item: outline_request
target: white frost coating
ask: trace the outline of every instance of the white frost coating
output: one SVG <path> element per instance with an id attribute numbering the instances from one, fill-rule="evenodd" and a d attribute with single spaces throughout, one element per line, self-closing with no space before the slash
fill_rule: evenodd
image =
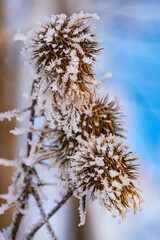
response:
<path id="1" fill-rule="evenodd" d="M 17 33 L 15 35 L 13 39 L 15 41 L 21 41 L 25 42 L 27 39 L 26 35 L 20 32 L 20 28 Z"/>
<path id="2" fill-rule="evenodd" d="M 81 226 L 85 224 L 86 216 L 86 209 L 83 209 L 83 198 L 80 198 L 79 204 L 80 204 L 78 209 L 79 211 L 80 218 L 80 222 L 78 226 L 80 227 Z"/>
<path id="3" fill-rule="evenodd" d="M 47 34 L 46 32 L 46 37 L 43 39 L 48 43 L 52 42 L 53 38 L 53 34 L 55 33 L 55 29 L 48 29 Z"/>
<path id="4" fill-rule="evenodd" d="M 113 157 L 113 151 L 111 149 L 108 154 L 108 155 L 110 158 Z"/>
<path id="5" fill-rule="evenodd" d="M 119 156 L 115 155 L 114 154 L 113 158 L 116 162 L 119 158 Z"/>
<path id="6" fill-rule="evenodd" d="M 96 165 L 99 166 L 104 166 L 104 157 L 96 157 L 95 160 Z"/>
<path id="7" fill-rule="evenodd" d="M 91 58 L 84 56 L 83 59 L 84 62 L 90 64 L 94 63 L 93 62 L 93 60 Z"/>
<path id="8" fill-rule="evenodd" d="M 30 154 L 28 158 L 25 159 L 25 161 L 26 165 L 31 166 L 32 166 L 37 162 L 39 155 L 40 154 L 37 154 L 36 150 L 41 148 L 42 144 L 42 143 L 39 142 L 39 139 L 35 139 L 37 140 L 33 140 L 28 143 L 32 146 L 31 147 Z"/>
<path id="9" fill-rule="evenodd" d="M 12 121 L 10 120 L 14 117 L 17 117 L 20 111 L 19 109 L 15 109 L 11 111 L 7 111 L 3 113 L 0 113 L 0 121 L 4 121 L 2 120 L 6 119 L 10 121 Z"/>
<path id="10" fill-rule="evenodd" d="M 92 17 L 97 20 L 101 19 L 100 18 L 95 12 L 93 15 L 92 13 Z"/>
<path id="11" fill-rule="evenodd" d="M 17 126 L 14 130 L 10 130 L 10 134 L 11 133 L 14 135 L 21 135 L 26 133 L 31 132 L 31 129 L 19 127 L 19 129 Z"/>
<path id="12" fill-rule="evenodd" d="M 8 160 L 1 158 L 0 159 L 0 165 L 12 167 L 16 167 L 15 159 L 14 161 L 12 160 Z"/>
<path id="13" fill-rule="evenodd" d="M 123 187 L 124 186 L 129 184 L 130 182 L 130 181 L 127 176 L 126 174 L 125 176 L 121 176 L 119 177 L 122 182 Z"/>
<path id="14" fill-rule="evenodd" d="M 122 188 L 122 184 L 121 184 L 115 180 L 115 181 L 112 182 L 112 186 L 120 190 Z"/>
<path id="15" fill-rule="evenodd" d="M 120 174 L 118 172 L 113 170 L 109 170 L 109 173 L 112 178 L 118 176 Z"/>
<path id="16" fill-rule="evenodd" d="M 116 200 L 116 198 L 113 192 L 108 192 L 108 196 L 113 200 Z"/>
<path id="17" fill-rule="evenodd" d="M 2 204 L 0 207 L 0 215 L 5 214 L 3 213 L 11 207 L 7 205 L 9 204 Z"/>

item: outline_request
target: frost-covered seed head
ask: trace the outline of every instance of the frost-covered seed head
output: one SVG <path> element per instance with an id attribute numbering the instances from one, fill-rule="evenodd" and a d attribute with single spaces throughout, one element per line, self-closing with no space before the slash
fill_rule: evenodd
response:
<path id="1" fill-rule="evenodd" d="M 109 136 L 110 134 L 118 136 L 124 137 L 123 133 L 125 130 L 123 126 L 125 122 L 124 120 L 124 116 L 122 112 L 122 108 L 118 105 L 116 101 L 108 102 L 108 95 L 105 96 L 107 97 L 100 99 L 101 98 L 95 99 L 90 98 L 89 102 L 86 103 L 83 107 L 83 112 L 81 116 L 80 127 L 84 132 L 85 130 L 88 134 L 92 134 L 98 137 L 102 134 L 106 135 L 104 136 Z"/>
<path id="2" fill-rule="evenodd" d="M 134 153 L 128 151 L 129 146 L 123 142 L 123 138 L 114 136 L 106 137 L 102 135 L 93 141 L 93 139 L 89 139 L 81 144 L 79 148 L 79 152 L 76 152 L 72 158 L 70 170 L 70 176 L 71 180 L 77 187 L 78 195 L 82 197 L 82 196 L 86 195 L 86 191 L 89 191 L 92 199 L 98 199 L 103 206 L 113 213 L 114 209 L 123 218 L 128 210 L 132 208 L 135 213 L 137 209 L 137 201 L 141 202 L 139 191 L 135 186 L 135 182 L 138 177 L 138 167 L 140 166 L 134 163 L 138 158 L 134 156 Z"/>
<path id="3" fill-rule="evenodd" d="M 123 115 L 121 111 L 121 106 L 117 105 L 116 101 L 108 102 L 108 95 L 103 99 L 91 99 L 91 97 L 89 101 L 84 101 L 80 109 L 76 108 L 76 111 L 71 105 L 65 113 L 65 118 L 62 112 L 58 115 L 55 113 L 58 111 L 53 111 L 52 115 L 54 119 L 55 129 L 59 129 L 58 134 L 53 136 L 54 140 L 55 138 L 59 147 L 56 150 L 57 154 L 56 161 L 61 168 L 65 163 L 70 161 L 68 156 L 72 156 L 75 151 L 77 151 L 79 142 L 82 140 L 86 140 L 89 135 L 93 136 L 98 137 L 103 133 L 107 138 L 110 134 L 123 137 L 122 132 L 124 129 L 122 128 L 123 122 Z"/>
<path id="4" fill-rule="evenodd" d="M 93 68 L 93 64 L 95 61 L 95 54 L 98 54 L 100 50 L 99 44 L 96 40 L 98 36 L 93 32 L 93 28 L 88 24 L 88 18 L 94 18 L 98 19 L 97 14 L 90 14 L 81 12 L 78 14 L 74 14 L 68 18 L 65 14 L 53 15 L 49 18 L 45 18 L 43 22 L 36 25 L 34 29 L 27 34 L 27 38 L 23 52 L 26 56 L 34 68 L 37 73 L 41 74 L 53 79 L 58 77 L 57 82 L 58 86 L 61 86 L 62 82 L 66 84 L 66 93 L 70 87 L 72 81 L 75 83 L 81 91 L 89 91 L 87 86 L 88 82 L 94 79 Z"/>

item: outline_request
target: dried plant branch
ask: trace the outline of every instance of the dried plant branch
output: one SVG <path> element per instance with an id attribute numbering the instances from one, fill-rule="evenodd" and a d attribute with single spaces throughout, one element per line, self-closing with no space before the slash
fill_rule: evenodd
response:
<path id="1" fill-rule="evenodd" d="M 74 187 L 73 189 L 68 191 L 68 193 L 64 196 L 62 200 L 58 202 L 58 203 L 47 215 L 47 219 L 49 219 L 64 205 L 68 199 L 72 196 L 75 189 Z M 24 240 L 31 240 L 36 233 L 44 224 L 44 222 L 42 222 L 41 220 L 39 221 L 35 224 L 33 228 L 27 235 Z"/>
<path id="2" fill-rule="evenodd" d="M 13 219 L 11 234 L 11 238 L 14 240 L 16 239 L 16 236 L 21 223 L 22 218 L 24 215 L 22 212 L 23 208 L 24 210 L 26 206 L 26 202 L 28 201 L 29 195 L 31 192 L 31 181 L 33 172 L 33 168 L 26 166 L 28 165 L 23 164 L 22 167 L 26 175 L 25 179 L 24 180 L 25 188 L 24 186 L 23 196 L 21 196 L 19 208 L 15 213 L 15 215 Z M 30 120 L 34 125 L 34 115 L 35 111 L 34 106 L 35 108 L 36 100 L 32 101 L 32 105 L 29 110 L 30 110 Z M 27 156 L 31 155 L 30 154 L 31 146 L 30 146 L 28 141 L 31 140 L 32 140 L 32 132 L 29 132 L 27 136 Z M 31 93 L 32 94 L 34 90 L 35 81 L 33 81 L 33 83 Z M 36 172 L 34 168 L 34 173 Z"/>
<path id="3" fill-rule="evenodd" d="M 37 203 L 37 205 L 40 211 L 43 221 L 43 222 L 46 226 L 50 235 L 51 236 L 53 240 L 57 240 L 56 236 L 55 235 L 54 231 L 53 231 L 48 219 L 48 216 L 46 215 L 44 210 L 42 206 L 43 205 L 39 196 L 35 188 L 32 186 L 32 193 L 35 198 L 35 199 Z"/>

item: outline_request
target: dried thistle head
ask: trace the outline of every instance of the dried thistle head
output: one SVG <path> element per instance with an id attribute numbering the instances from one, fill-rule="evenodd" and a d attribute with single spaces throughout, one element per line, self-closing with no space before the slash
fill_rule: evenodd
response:
<path id="1" fill-rule="evenodd" d="M 76 108 L 71 104 L 69 108 L 64 115 L 59 109 L 59 114 L 57 109 L 53 112 L 51 121 L 54 121 L 56 131 L 54 131 L 52 138 L 54 138 L 56 142 L 56 150 L 53 145 L 52 151 L 56 153 L 55 157 L 55 161 L 58 167 L 63 169 L 68 165 L 70 160 L 67 156 L 71 156 L 78 150 L 79 138 L 80 136 L 85 141 L 91 134 L 98 138 L 102 133 L 106 137 L 111 134 L 117 136 L 123 137 L 124 138 L 123 134 L 122 134 L 124 130 L 122 126 L 124 122 L 123 119 L 122 109 L 119 105 L 118 99 L 115 96 L 115 100 L 111 102 L 108 102 L 108 95 L 104 98 L 92 99 L 91 97 L 89 101 L 84 102 L 80 109 Z M 48 110 L 49 113 L 49 107 Z"/>
<path id="2" fill-rule="evenodd" d="M 129 209 L 133 209 L 135 213 L 137 209 L 137 202 L 141 203 L 141 198 L 139 194 L 139 189 L 135 185 L 135 183 L 138 179 L 138 171 L 139 165 L 134 163 L 139 159 L 135 157 L 133 152 L 129 152 L 128 149 L 129 149 L 128 145 L 124 143 L 122 137 L 112 136 L 106 137 L 102 135 L 97 138 L 93 136 L 86 141 L 79 139 L 80 144 L 79 149 L 71 159 L 70 176 L 71 180 L 77 187 L 78 196 L 81 198 L 87 195 L 88 192 L 90 192 L 92 200 L 98 199 L 102 206 L 106 208 L 115 215 L 119 214 L 123 218 L 124 218 Z"/>
<path id="3" fill-rule="evenodd" d="M 52 137 L 57 141 L 56 146 L 60 146 L 55 149 L 53 147 L 53 151 L 56 151 L 56 163 L 61 167 L 69 161 L 68 156 L 72 156 L 77 150 L 78 145 L 78 141 L 77 139 L 80 135 L 85 141 L 87 136 L 94 135 L 98 137 L 103 133 L 107 138 L 110 134 L 122 137 L 125 137 L 121 134 L 124 130 L 122 126 L 124 122 L 123 119 L 122 109 L 119 105 L 119 103 L 117 99 L 111 102 L 108 102 L 108 94 L 105 98 L 99 99 L 94 99 L 90 98 L 90 100 L 82 103 L 81 110 L 71 104 L 70 105 L 65 112 L 64 108 L 62 113 L 60 109 L 58 113 L 58 109 L 52 109 L 52 115 L 49 111 L 49 106 L 47 109 L 49 114 L 48 119 L 52 116 L 52 118 L 50 121 L 54 122 L 55 129 L 54 133 Z M 45 101 L 49 101 L 52 104 L 51 109 L 53 106 L 52 102 L 48 99 Z"/>
<path id="4" fill-rule="evenodd" d="M 83 112 L 81 115 L 81 120 L 78 127 L 89 134 L 92 134 L 98 137 L 102 134 L 103 134 L 107 137 L 111 134 L 117 136 L 119 136 L 125 138 L 123 134 L 125 130 L 123 126 L 125 122 L 124 120 L 124 116 L 122 111 L 122 107 L 119 104 L 119 102 L 116 95 L 114 101 L 108 102 L 108 95 L 107 93 L 106 97 L 100 99 L 100 98 L 95 99 L 91 98 L 90 99 L 83 107 Z"/>
<path id="5" fill-rule="evenodd" d="M 90 14 L 81 12 L 78 14 L 74 14 L 68 18 L 65 14 L 53 15 L 49 18 L 45 18 L 44 22 L 36 25 L 34 29 L 27 34 L 27 39 L 25 43 L 24 52 L 36 71 L 38 73 L 48 78 L 49 83 L 56 82 L 56 86 L 59 88 L 65 85 L 65 90 L 66 94 L 70 87 L 77 89 L 83 92 L 85 91 L 89 91 L 87 84 L 92 82 L 94 78 L 93 69 L 93 64 L 95 61 L 95 54 L 98 54 L 100 50 L 99 45 L 97 41 L 97 35 L 93 33 L 93 29 L 88 23 L 88 18 L 93 18 L 98 19 L 98 16 L 95 14 Z"/>

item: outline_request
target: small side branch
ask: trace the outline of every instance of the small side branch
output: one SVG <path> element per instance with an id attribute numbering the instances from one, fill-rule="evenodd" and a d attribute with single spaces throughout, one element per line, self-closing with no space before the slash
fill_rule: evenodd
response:
<path id="1" fill-rule="evenodd" d="M 22 167 L 25 174 L 24 183 L 25 184 L 24 195 L 20 202 L 20 204 L 19 208 L 15 214 L 15 216 L 13 222 L 13 226 L 11 232 L 11 236 L 12 240 L 15 240 L 16 238 L 17 233 L 23 217 L 25 215 L 21 213 L 21 210 L 24 210 L 26 206 L 30 192 L 29 188 L 31 180 L 32 179 L 31 174 L 33 170 L 33 168 L 31 168 L 23 164 Z M 30 120 L 34 125 L 34 118 L 35 110 L 36 100 L 33 100 L 32 103 L 31 107 L 29 108 L 30 112 Z M 30 154 L 31 147 L 29 144 L 29 140 L 32 140 L 32 133 L 29 132 L 27 136 L 27 156 L 31 155 Z M 31 92 L 32 95 L 34 89 L 35 81 L 34 79 Z"/>
<path id="2" fill-rule="evenodd" d="M 19 210 L 16 212 L 15 213 L 13 227 L 11 233 L 12 240 L 15 240 L 16 238 L 17 233 L 21 222 L 22 216 L 23 218 L 23 213 Z M 20 208 L 23 209 L 24 209 L 25 205 L 25 203 L 21 203 Z"/>
<path id="3" fill-rule="evenodd" d="M 46 226 L 48 230 L 48 231 L 50 234 L 53 240 L 57 240 L 57 237 L 56 239 L 55 235 L 54 231 L 53 231 L 48 219 L 48 218 L 42 206 L 42 203 L 40 198 L 35 188 L 33 186 L 32 189 L 32 193 L 35 198 L 35 199 L 37 203 L 37 205 L 40 211 L 43 221 L 43 222 Z"/>

